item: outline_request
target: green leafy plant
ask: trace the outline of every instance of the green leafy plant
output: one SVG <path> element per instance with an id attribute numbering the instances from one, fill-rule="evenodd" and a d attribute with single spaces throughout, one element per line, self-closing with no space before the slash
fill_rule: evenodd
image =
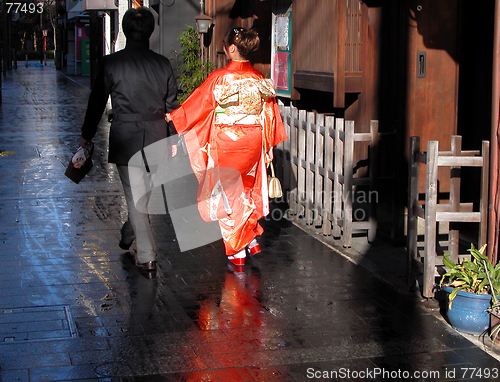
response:
<path id="1" fill-rule="evenodd" d="M 484 253 L 486 247 L 486 243 L 478 250 L 472 245 L 468 251 L 471 255 L 471 260 L 465 258 L 457 264 L 450 260 L 448 254 L 444 255 L 443 263 L 448 270 L 442 277 L 440 281 L 440 287 L 446 281 L 446 285 L 455 288 L 449 295 L 449 309 L 451 309 L 453 300 L 459 291 L 464 291 L 481 294 L 492 294 L 491 303 L 487 310 L 492 318 L 494 316 L 500 318 L 500 303 L 499 299 L 500 289 L 500 263 L 493 265 L 489 259 Z M 490 328 L 490 336 L 493 342 L 500 336 L 500 324 L 493 324 L 494 326 Z"/>
<path id="2" fill-rule="evenodd" d="M 210 73 L 215 69 L 215 65 L 206 59 L 201 62 L 200 56 L 201 50 L 199 33 L 191 26 L 187 26 L 186 30 L 179 35 L 178 40 L 180 41 L 181 49 L 178 55 L 179 66 L 178 66 L 180 75 L 179 78 L 179 83 L 180 93 L 178 98 L 178 102 L 181 103 L 199 86 L 200 86 Z"/>
<path id="3" fill-rule="evenodd" d="M 494 266 L 484 253 L 486 246 L 485 244 L 478 250 L 471 243 L 471 247 L 468 251 L 473 256 L 471 260 L 464 258 L 461 263 L 456 264 L 449 259 L 449 254 L 444 254 L 443 263 L 448 270 L 442 277 L 440 281 L 440 287 L 447 279 L 447 285 L 455 289 L 449 295 L 449 307 L 451 310 L 452 302 L 458 292 L 462 290 L 473 293 L 485 294 L 492 293 L 492 305 L 498 302 L 497 297 L 500 290 L 500 263 Z"/>

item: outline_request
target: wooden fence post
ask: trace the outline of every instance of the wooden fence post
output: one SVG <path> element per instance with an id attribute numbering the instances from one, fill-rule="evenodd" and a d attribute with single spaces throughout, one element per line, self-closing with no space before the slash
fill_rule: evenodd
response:
<path id="1" fill-rule="evenodd" d="M 290 141 L 290 149 L 291 181 L 294 181 L 293 187 L 290 192 L 290 198 L 289 202 L 290 208 L 290 213 L 295 215 L 298 214 L 298 197 L 298 188 L 297 184 L 298 180 L 299 166 L 297 155 L 298 129 L 299 131 L 298 113 L 298 109 L 294 107 L 291 108 L 290 135 L 289 137 Z"/>
<path id="2" fill-rule="evenodd" d="M 315 123 L 315 114 L 309 111 L 306 118 L 305 143 L 306 147 L 305 154 L 305 161 L 304 165 L 305 169 L 305 193 L 304 197 L 305 201 L 305 222 L 309 225 L 313 223 L 314 214 L 313 210 L 315 193 L 314 192 L 314 166 L 315 160 L 314 156 L 315 150 L 315 144 L 313 131 Z"/>
<path id="3" fill-rule="evenodd" d="M 288 140 L 284 140 L 286 141 L 281 142 L 275 147 L 274 154 L 274 166 L 276 175 L 281 181 L 282 189 L 284 190 L 288 189 L 285 179 L 287 172 L 285 169 L 286 153 L 285 145 Z M 288 137 L 289 132 L 288 125 L 286 120 L 285 107 L 283 103 L 278 100 L 278 106 L 283 120 L 285 131 Z"/>
<path id="4" fill-rule="evenodd" d="M 482 153 L 483 161 L 481 175 L 481 198 L 479 207 L 481 215 L 481 220 L 479 224 L 479 237 L 478 239 L 479 247 L 487 243 L 487 235 L 488 213 L 489 186 L 490 158 L 490 141 L 483 141 L 482 144 L 481 155 Z"/>
<path id="5" fill-rule="evenodd" d="M 325 116 L 319 113 L 316 117 L 315 144 L 315 152 L 314 171 L 315 175 L 314 184 L 314 200 L 315 204 L 314 213 L 314 225 L 319 227 L 322 223 L 322 213 L 325 200 L 324 189 L 325 191 L 326 180 L 324 168 L 325 142 L 325 138 L 328 133 L 325 127 Z"/>
<path id="6" fill-rule="evenodd" d="M 304 215 L 306 195 L 305 196 L 306 188 L 306 178 L 305 180 L 306 172 L 306 164 L 305 160 L 306 152 L 306 133 L 305 129 L 306 119 L 306 110 L 299 110 L 298 126 L 297 127 L 298 138 L 297 153 L 297 166 L 298 170 L 297 181 L 297 215 L 303 217 Z"/>
<path id="7" fill-rule="evenodd" d="M 460 186 L 461 166 L 450 166 L 450 206 L 452 211 L 458 212 L 460 207 Z M 450 221 L 449 226 L 449 247 L 450 259 L 455 262 L 457 262 L 459 257 L 459 231 L 453 227 L 457 225 Z M 451 141 L 451 155 L 460 157 L 462 148 L 462 136 L 453 135 Z"/>
<path id="8" fill-rule="evenodd" d="M 353 221 L 353 167 L 354 141 L 354 121 L 345 121 L 344 159 L 343 174 L 344 180 L 342 190 L 342 197 L 341 199 L 344 205 L 343 218 L 342 217 L 343 225 L 343 230 L 342 239 L 344 247 L 351 247 L 352 243 L 352 237 L 353 229 L 352 225 Z"/>
<path id="9" fill-rule="evenodd" d="M 341 231 L 340 222 L 342 219 L 342 190 L 343 186 L 341 182 L 343 165 L 344 148 L 343 141 L 345 137 L 344 128 L 344 118 L 335 118 L 335 136 L 334 141 L 335 147 L 334 178 L 334 194 L 333 196 L 334 200 L 332 220 L 333 222 L 333 235 L 336 239 L 341 237 Z"/>
<path id="10" fill-rule="evenodd" d="M 334 231 L 338 230 L 339 228 L 335 219 L 336 213 L 335 209 L 332 210 L 333 205 L 333 201 L 335 197 L 334 186 L 337 182 L 334 166 L 334 151 L 336 146 L 336 142 L 334 139 L 334 135 L 338 133 L 335 129 L 335 118 L 332 116 L 327 116 L 325 120 L 325 131 L 324 138 L 325 154 L 324 179 L 324 193 L 323 198 L 324 202 L 323 213 L 323 235 L 332 235 L 332 225 Z"/>
<path id="11" fill-rule="evenodd" d="M 292 133 L 291 125 L 291 111 L 290 107 L 283 107 L 284 121 L 285 129 L 288 139 L 284 141 L 282 146 L 283 150 L 283 179 L 282 177 L 283 184 L 283 188 L 289 198 L 290 191 L 292 187 L 291 177 L 292 169 L 292 165 L 290 159 L 291 145 L 290 147 L 291 141 L 290 137 Z M 288 201 L 285 196 L 285 201 Z"/>
<path id="12" fill-rule="evenodd" d="M 419 201 L 419 163 L 416 159 L 416 155 L 420 152 L 420 137 L 410 137 L 409 162 L 409 174 L 407 224 L 407 248 L 408 252 L 407 263 L 407 278 L 409 284 L 412 281 L 413 263 L 418 257 L 418 250 L 417 246 L 418 238 L 418 217 L 416 211 Z"/>
<path id="13" fill-rule="evenodd" d="M 426 184 L 425 215 L 424 249 L 425 253 L 424 266 L 423 296 L 428 298 L 433 296 L 432 291 L 433 293 L 436 259 L 436 211 L 438 187 L 437 180 L 437 173 L 438 165 L 437 161 L 438 153 L 438 141 L 428 141 L 427 146 L 427 169 Z"/>
<path id="14" fill-rule="evenodd" d="M 377 176 L 378 165 L 377 167 L 379 136 L 379 123 L 375 120 L 370 120 L 370 132 L 371 136 L 369 164 L 369 178 L 370 180 L 368 200 L 370 204 L 369 209 L 369 219 L 368 240 L 370 243 L 374 241 L 376 237 L 377 225 L 377 207 L 378 199 Z M 374 203 L 371 199 L 371 191 L 375 191 L 377 200 Z"/>

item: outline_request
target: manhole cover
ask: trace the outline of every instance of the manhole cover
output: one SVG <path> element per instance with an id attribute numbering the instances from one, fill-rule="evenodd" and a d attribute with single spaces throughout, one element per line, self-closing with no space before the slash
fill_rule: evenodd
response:
<path id="1" fill-rule="evenodd" d="M 68 306 L 42 306 L 40 307 L 31 307 L 7 309 L 0 310 L 0 342 L 37 341 L 43 340 L 72 338 L 77 336 L 76 327 L 72 319 L 70 311 Z"/>

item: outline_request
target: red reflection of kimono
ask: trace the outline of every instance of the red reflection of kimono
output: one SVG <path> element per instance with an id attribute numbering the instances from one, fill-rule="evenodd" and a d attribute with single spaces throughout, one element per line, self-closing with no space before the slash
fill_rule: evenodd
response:
<path id="1" fill-rule="evenodd" d="M 271 148 L 287 138 L 276 101 L 274 88 L 270 82 L 247 61 L 231 61 L 225 68 L 215 71 L 184 101 L 182 105 L 170 114 L 177 132 L 183 134 L 192 167 L 199 183 L 198 196 L 198 208 L 204 221 L 218 221 L 220 226 L 227 256 L 231 256 L 243 249 L 257 236 L 264 231 L 257 221 L 269 212 L 266 165 L 266 155 Z"/>

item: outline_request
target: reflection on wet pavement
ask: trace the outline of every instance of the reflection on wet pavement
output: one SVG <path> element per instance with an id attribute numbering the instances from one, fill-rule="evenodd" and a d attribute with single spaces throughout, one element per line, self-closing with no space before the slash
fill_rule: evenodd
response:
<path id="1" fill-rule="evenodd" d="M 0 156 L 0 327 L 0 381 L 232 381 L 392 380 L 393 372 L 437 372 L 440 378 L 407 378 L 411 380 L 452 380 L 450 371 L 468 367 L 500 368 L 499 363 L 423 309 L 412 294 L 400 294 L 365 270 L 349 262 L 288 221 L 264 221 L 265 233 L 260 239 L 264 249 L 262 254 L 250 260 L 242 272 L 228 267 L 221 242 L 180 253 L 169 216 L 152 216 L 159 252 L 159 269 L 152 278 L 136 270 L 131 255 L 118 249 L 119 229 L 127 216 L 116 169 L 106 163 L 108 122 L 103 117 L 97 138 L 94 169 L 78 186 L 64 177 L 64 169 L 77 145 L 89 90 L 50 68 L 27 67 L 11 72 L 3 79 L 3 103 L 0 109 L 0 151 L 11 154 Z M 341 371 L 350 373 L 348 377 L 340 378 Z M 373 374 L 377 369 L 387 374 Z"/>

